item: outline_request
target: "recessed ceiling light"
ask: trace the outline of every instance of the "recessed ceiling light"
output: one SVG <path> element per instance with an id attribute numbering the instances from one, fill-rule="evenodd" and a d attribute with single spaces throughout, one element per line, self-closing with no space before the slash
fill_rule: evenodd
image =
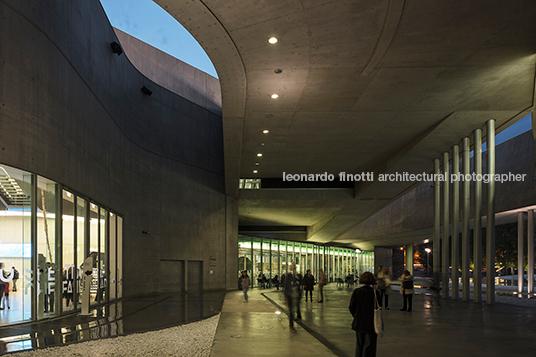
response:
<path id="1" fill-rule="evenodd" d="M 253 173 L 258 173 L 258 171 L 257 170 L 253 170 Z"/>
<path id="2" fill-rule="evenodd" d="M 268 42 L 271 44 L 274 44 L 278 42 L 278 39 L 274 37 L 270 37 L 272 38 L 269 38 Z"/>
<path id="3" fill-rule="evenodd" d="M 282 73 L 283 70 L 281 69 L 277 69 L 273 71 L 275 72 L 274 73 L 278 74 Z"/>
<path id="4" fill-rule="evenodd" d="M 264 146 L 266 144 L 263 142 L 262 141 L 261 146 Z"/>
<path id="5" fill-rule="evenodd" d="M 269 130 L 263 130 L 264 135 L 265 134 L 269 133 Z"/>
<path id="6" fill-rule="evenodd" d="M 256 162 L 255 165 L 258 166 L 259 166 L 259 162 Z"/>
<path id="7" fill-rule="evenodd" d="M 271 95 L 272 100 L 273 99 L 277 99 L 278 98 L 278 94 L 275 94 L 275 93 Z"/>
<path id="8" fill-rule="evenodd" d="M 257 155 L 258 157 L 262 157 L 264 155 L 262 153 L 258 153 Z"/>

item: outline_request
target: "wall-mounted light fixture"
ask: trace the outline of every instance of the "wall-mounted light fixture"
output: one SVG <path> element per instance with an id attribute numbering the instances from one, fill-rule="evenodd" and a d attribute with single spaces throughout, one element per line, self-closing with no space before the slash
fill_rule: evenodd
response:
<path id="1" fill-rule="evenodd" d="M 148 87 L 143 86 L 141 89 L 141 90 L 145 95 L 150 96 L 152 95 L 152 91 L 147 88 Z"/>
<path id="2" fill-rule="evenodd" d="M 115 41 L 114 40 L 111 44 L 111 48 L 113 53 L 117 54 L 119 57 L 123 52 L 122 47 Z"/>

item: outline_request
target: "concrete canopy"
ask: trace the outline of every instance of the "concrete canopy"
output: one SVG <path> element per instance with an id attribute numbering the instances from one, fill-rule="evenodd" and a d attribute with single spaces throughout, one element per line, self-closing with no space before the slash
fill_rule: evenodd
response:
<path id="1" fill-rule="evenodd" d="M 358 173 L 431 172 L 431 161 L 491 118 L 496 119 L 498 132 L 532 110 L 534 98 L 536 51 L 536 8 L 532 0 L 500 1 L 480 0 L 464 1 L 394 0 L 360 1 L 338 0 L 248 1 L 228 0 L 154 0 L 192 33 L 213 61 L 221 82 L 223 111 L 226 183 L 227 195 L 239 198 L 239 220 L 242 225 L 272 226 L 285 225 L 307 226 L 307 239 L 313 242 L 333 242 L 413 186 L 413 182 L 376 182 L 356 185 L 352 191 L 314 190 L 261 190 L 257 192 L 238 192 L 239 177 L 281 178 L 283 173 Z M 354 240 L 346 234 L 344 242 L 359 246 L 360 238 Z M 267 43 L 271 36 L 279 38 L 275 45 Z M 275 92 L 280 98 L 270 99 Z"/>

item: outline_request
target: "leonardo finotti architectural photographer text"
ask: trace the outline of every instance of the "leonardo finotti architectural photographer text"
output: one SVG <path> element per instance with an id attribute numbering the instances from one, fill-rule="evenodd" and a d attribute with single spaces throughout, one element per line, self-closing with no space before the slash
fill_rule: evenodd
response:
<path id="1" fill-rule="evenodd" d="M 303 182 L 308 181 L 312 182 L 317 181 L 334 181 L 336 177 L 342 182 L 361 181 L 372 182 L 370 181 L 391 182 L 399 182 L 436 181 L 436 179 L 443 182 L 448 181 L 446 177 L 450 178 L 450 182 L 461 181 L 481 181 L 485 183 L 489 183 L 493 177 L 497 183 L 524 181 L 527 174 L 515 174 L 511 173 L 490 175 L 491 174 L 475 174 L 475 173 L 464 175 L 460 173 L 447 175 L 443 174 L 431 174 L 427 173 L 413 174 L 407 172 L 386 174 L 378 174 L 376 178 L 374 172 L 364 172 L 357 174 L 353 174 L 341 172 L 337 175 L 325 173 L 319 174 L 294 174 L 283 172 L 283 181 L 294 181 Z"/>

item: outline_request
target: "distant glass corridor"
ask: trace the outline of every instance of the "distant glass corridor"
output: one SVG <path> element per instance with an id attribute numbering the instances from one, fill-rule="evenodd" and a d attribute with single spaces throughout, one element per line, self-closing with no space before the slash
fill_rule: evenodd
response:
<path id="1" fill-rule="evenodd" d="M 257 278 L 263 273 L 269 283 L 272 278 L 279 277 L 288 272 L 290 263 L 296 263 L 297 272 L 303 274 L 310 269 L 315 278 L 318 279 L 318 269 L 322 268 L 329 282 L 336 282 L 340 277 L 343 281 L 348 274 L 358 276 L 367 271 L 372 272 L 374 265 L 374 251 L 362 251 L 354 249 L 292 241 L 261 238 L 239 235 L 238 243 L 239 247 L 238 266 L 238 277 L 241 271 L 246 270 L 252 281 L 254 287 L 258 287 Z"/>

